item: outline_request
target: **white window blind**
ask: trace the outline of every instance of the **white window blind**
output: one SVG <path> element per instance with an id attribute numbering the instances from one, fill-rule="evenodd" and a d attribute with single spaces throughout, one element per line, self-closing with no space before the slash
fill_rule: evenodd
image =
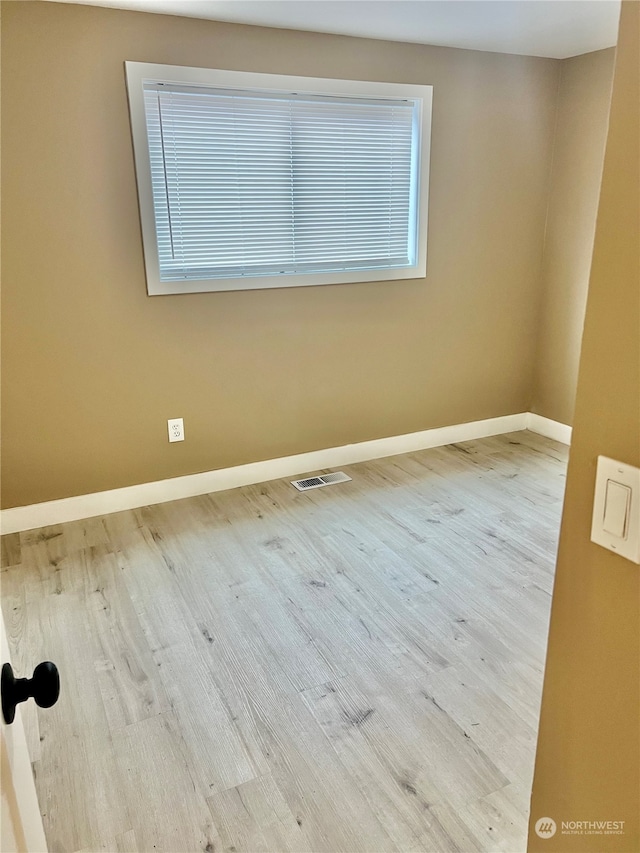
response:
<path id="1" fill-rule="evenodd" d="M 424 278 L 426 274 L 428 187 L 432 86 L 302 77 L 132 62 L 125 62 L 148 295 L 290 287 Z"/>
<path id="2" fill-rule="evenodd" d="M 416 250 L 417 113 L 414 100 L 355 98 L 234 90 L 145 82 L 144 98 L 161 281 L 169 281 L 395 268 L 415 264 Z"/>

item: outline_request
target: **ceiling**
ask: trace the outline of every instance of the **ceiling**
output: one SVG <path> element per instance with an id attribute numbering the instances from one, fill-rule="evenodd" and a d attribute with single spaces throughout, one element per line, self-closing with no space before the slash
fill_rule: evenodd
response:
<path id="1" fill-rule="evenodd" d="M 561 59 L 616 45 L 620 0 L 50 0 L 50 2 L 71 2 L 280 28 L 303 30 L 434 45 L 557 58 Z"/>

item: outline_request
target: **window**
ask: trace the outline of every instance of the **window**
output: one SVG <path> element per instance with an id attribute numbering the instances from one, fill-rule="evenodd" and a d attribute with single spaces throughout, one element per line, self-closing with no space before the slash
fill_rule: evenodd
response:
<path id="1" fill-rule="evenodd" d="M 425 277 L 426 271 L 426 226 L 431 87 L 289 77 L 126 62 L 142 227 L 148 294 L 160 294 L 324 284 Z"/>

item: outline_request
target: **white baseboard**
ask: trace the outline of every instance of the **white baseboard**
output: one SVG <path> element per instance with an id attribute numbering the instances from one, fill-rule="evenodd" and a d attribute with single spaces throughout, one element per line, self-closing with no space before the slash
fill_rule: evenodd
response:
<path id="1" fill-rule="evenodd" d="M 529 412 L 460 424 L 289 456 L 106 491 L 2 510 L 0 514 L 0 528 L 3 534 L 12 533 L 101 515 L 287 477 L 292 477 L 317 471 L 434 447 L 512 432 L 528 428 L 543 435 L 568 443 L 571 428 L 530 413 Z"/>
<path id="2" fill-rule="evenodd" d="M 572 427 L 539 415 L 530 412 L 527 415 L 527 423 L 526 428 L 541 435 L 552 439 L 567 445 L 571 444 Z"/>

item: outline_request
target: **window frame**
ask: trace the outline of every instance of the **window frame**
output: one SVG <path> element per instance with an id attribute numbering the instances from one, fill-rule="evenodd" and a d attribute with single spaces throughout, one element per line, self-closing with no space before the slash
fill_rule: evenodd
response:
<path id="1" fill-rule="evenodd" d="M 426 278 L 429 175 L 432 100 L 433 87 L 428 85 L 404 84 L 279 75 L 126 61 L 125 66 L 144 256 L 148 296 L 158 295 L 245 290 L 414 279 Z M 411 266 L 318 273 L 285 273 L 278 275 L 246 276 L 234 278 L 188 279 L 181 281 L 162 281 L 160 275 L 149 149 L 143 87 L 145 82 L 168 83 L 226 89 L 259 90 L 334 96 L 404 99 L 416 101 L 418 147 L 414 180 L 417 188 L 415 201 L 416 217 L 416 263 Z"/>

